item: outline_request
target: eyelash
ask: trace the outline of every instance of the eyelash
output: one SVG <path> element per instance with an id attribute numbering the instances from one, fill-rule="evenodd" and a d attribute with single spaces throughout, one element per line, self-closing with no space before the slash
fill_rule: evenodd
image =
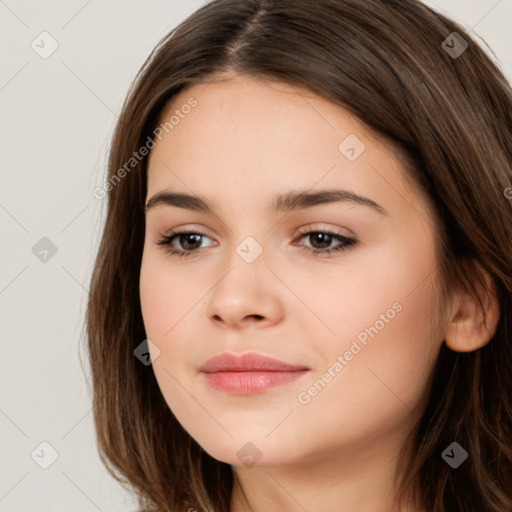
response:
<path id="1" fill-rule="evenodd" d="M 315 249 L 305 246 L 299 246 L 303 249 L 315 255 L 322 254 L 330 254 L 346 250 L 357 245 L 359 241 L 327 230 L 321 231 L 310 231 L 300 232 L 300 238 L 302 238 L 312 234 L 325 234 L 344 244 L 332 249 Z M 173 256 L 182 257 L 186 258 L 192 256 L 202 249 L 198 248 L 187 251 L 178 250 L 171 246 L 172 241 L 177 237 L 181 235 L 198 235 L 204 237 L 208 237 L 205 234 L 195 230 L 189 230 L 185 231 L 172 231 L 170 235 L 162 235 L 162 238 L 156 242 L 157 245 L 165 247 L 166 252 Z"/>

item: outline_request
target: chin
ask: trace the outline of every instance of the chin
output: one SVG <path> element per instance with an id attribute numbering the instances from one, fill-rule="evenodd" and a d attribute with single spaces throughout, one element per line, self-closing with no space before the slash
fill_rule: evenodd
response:
<path id="1" fill-rule="evenodd" d="M 248 428 L 248 434 L 244 435 L 239 432 L 232 438 L 227 439 L 227 433 L 222 441 L 218 438 L 206 440 L 195 439 L 209 455 L 215 459 L 228 464 L 239 467 L 271 466 L 284 465 L 291 463 L 290 456 L 291 454 L 295 460 L 298 455 L 297 450 L 293 446 L 289 446 L 283 443 L 283 438 L 278 436 L 271 440 L 264 437 L 268 434 L 268 430 L 263 434 L 259 432 L 256 434 L 253 430 L 250 434 Z"/>

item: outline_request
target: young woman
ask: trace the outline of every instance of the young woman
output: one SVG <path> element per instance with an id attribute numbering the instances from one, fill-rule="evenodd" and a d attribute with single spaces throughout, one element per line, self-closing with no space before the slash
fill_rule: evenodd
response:
<path id="1" fill-rule="evenodd" d="M 137 494 L 143 511 L 506 512 L 512 508 L 512 90 L 500 70 L 461 26 L 415 0 L 212 0 L 162 40 L 142 68 L 126 100 L 111 145 L 107 182 L 95 195 L 108 198 L 108 212 L 91 285 L 87 327 L 99 453 L 111 474 Z"/>

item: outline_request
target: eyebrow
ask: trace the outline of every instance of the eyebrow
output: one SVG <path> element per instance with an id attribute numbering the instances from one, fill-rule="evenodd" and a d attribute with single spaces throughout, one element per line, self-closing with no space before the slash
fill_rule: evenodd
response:
<path id="1" fill-rule="evenodd" d="M 368 198 L 349 191 L 338 189 L 332 189 L 313 192 L 307 190 L 301 191 L 291 191 L 278 195 L 274 197 L 271 205 L 271 209 L 273 213 L 286 212 L 310 208 L 320 205 L 329 204 L 340 202 L 348 202 L 367 207 L 382 215 L 389 216 L 389 213 L 380 205 L 374 201 Z M 175 193 L 167 191 L 161 191 L 152 196 L 147 203 L 145 207 L 145 212 L 160 206 L 173 206 L 194 211 L 209 213 L 213 212 L 214 208 L 212 204 L 206 198 L 198 196 L 181 193 Z"/>

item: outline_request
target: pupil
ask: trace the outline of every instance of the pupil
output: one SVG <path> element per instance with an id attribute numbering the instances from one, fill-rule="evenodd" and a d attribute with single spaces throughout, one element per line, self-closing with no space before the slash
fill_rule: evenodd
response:
<path id="1" fill-rule="evenodd" d="M 195 234 L 190 234 L 186 235 L 182 235 L 182 239 L 180 241 L 181 244 L 184 249 L 194 250 L 197 247 L 190 247 L 189 240 L 194 238 L 195 237 L 196 238 L 195 243 L 199 243 L 197 239 L 199 239 L 201 235 Z M 183 243 L 182 242 L 184 238 L 187 242 Z M 192 245 L 194 244 L 194 241 L 191 241 Z"/>
<path id="2" fill-rule="evenodd" d="M 321 247 L 315 247 L 315 243 L 311 244 L 316 248 L 324 248 L 329 246 L 331 241 L 331 236 L 327 234 L 323 233 L 315 233 L 311 235 L 309 235 L 315 238 L 316 240 L 318 236 L 321 245 L 323 241 L 323 246 Z"/>

